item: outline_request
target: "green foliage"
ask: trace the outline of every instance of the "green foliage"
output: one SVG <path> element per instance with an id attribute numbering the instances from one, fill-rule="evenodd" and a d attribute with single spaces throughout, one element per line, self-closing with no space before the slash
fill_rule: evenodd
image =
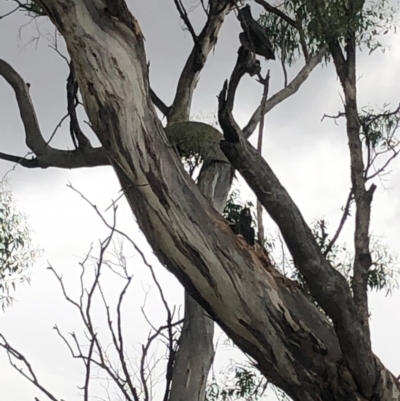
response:
<path id="1" fill-rule="evenodd" d="M 354 23 L 356 27 L 357 37 L 357 43 L 359 46 L 360 50 L 368 49 L 370 54 L 377 49 L 381 48 L 383 52 L 385 49 L 379 40 L 379 37 L 386 34 L 391 31 L 396 32 L 398 22 L 395 18 L 397 14 L 396 6 L 389 6 L 389 0 L 380 0 L 378 1 L 368 1 L 362 11 L 357 14 Z"/>
<path id="2" fill-rule="evenodd" d="M 28 0 L 25 4 L 20 4 L 21 9 L 28 11 L 28 15 L 32 17 L 46 16 L 44 15 L 46 15 L 43 9 L 39 6 L 33 1 L 32 0 Z"/>
<path id="3" fill-rule="evenodd" d="M 368 273 L 368 285 L 370 289 L 378 291 L 385 288 L 389 294 L 393 289 L 398 287 L 397 277 L 398 273 L 397 262 L 397 256 L 392 252 L 390 252 L 387 246 L 383 244 L 381 239 L 377 237 L 371 237 L 371 254 L 372 264 Z M 340 271 L 350 284 L 352 279 L 353 263 L 354 257 L 345 244 L 334 244 L 326 257 L 335 268 Z M 324 220 L 318 220 L 312 228 L 315 239 L 324 254 L 330 241 L 330 238 L 327 232 L 327 226 Z M 305 283 L 299 272 L 296 271 L 293 275 L 293 278 L 300 282 L 304 287 Z"/>
<path id="4" fill-rule="evenodd" d="M 330 246 L 331 240 L 328 230 L 327 224 L 325 220 L 322 219 L 317 221 L 312 225 L 311 229 L 314 237 L 322 253 L 326 254 L 326 258 L 336 269 L 340 266 L 347 257 L 347 253 L 348 253 L 346 245 L 340 244 L 335 243 L 334 245 Z M 329 245 L 330 247 L 329 252 L 327 252 Z M 350 213 L 347 215 L 350 216 Z"/>
<path id="5" fill-rule="evenodd" d="M 378 114 L 371 109 L 367 108 L 363 108 L 359 116 L 359 119 L 361 127 L 361 136 L 370 151 L 371 150 L 386 151 L 394 149 L 399 145 L 399 141 L 395 135 L 400 123 L 400 106 L 393 111 L 387 109 L 388 105 L 384 105 L 382 110 Z"/>
<path id="6" fill-rule="evenodd" d="M 388 247 L 382 243 L 381 239 L 376 237 L 371 237 L 371 252 L 372 264 L 368 274 L 368 283 L 369 289 L 379 291 L 385 289 L 389 293 L 399 286 L 397 280 L 399 272 L 397 266 L 397 257 L 394 253 L 389 251 Z M 349 250 L 346 244 L 336 242 L 331 247 L 330 243 L 332 238 L 329 234 L 326 221 L 322 219 L 315 222 L 311 227 L 313 235 L 321 251 L 334 268 L 341 272 L 351 285 L 354 255 Z M 299 283 L 306 295 L 318 306 L 312 295 L 304 278 L 294 265 L 292 260 L 283 255 L 280 258 L 273 254 L 276 252 L 275 246 L 277 239 L 269 235 L 264 245 L 271 257 L 275 262 L 280 260 L 280 264 L 285 264 L 284 268 L 280 267 L 283 274 L 289 273 L 290 278 Z M 230 195 L 223 212 L 223 216 L 231 223 L 237 223 L 242 210 L 246 207 L 254 209 L 252 202 L 243 203 L 240 199 L 240 194 L 239 190 L 233 190 Z M 329 247 L 329 252 L 326 252 Z"/>
<path id="7" fill-rule="evenodd" d="M 222 214 L 229 222 L 234 223 L 238 223 L 241 211 L 246 207 L 252 209 L 253 207 L 252 202 L 248 202 L 244 203 L 240 200 L 240 190 L 233 190 L 230 194 Z"/>
<path id="8" fill-rule="evenodd" d="M 398 268 L 397 255 L 390 251 L 387 246 L 382 242 L 381 238 L 374 237 L 372 238 L 371 251 L 372 265 L 368 273 L 368 285 L 370 289 L 378 291 L 386 288 L 387 295 L 390 293 L 399 286 L 397 280 L 399 272 Z"/>
<path id="9" fill-rule="evenodd" d="M 244 400 L 252 400 L 256 401 L 262 399 L 267 388 L 268 381 L 255 370 L 245 366 L 237 366 L 229 370 L 227 377 L 226 376 L 221 384 L 214 378 L 211 383 L 207 386 L 206 393 L 206 401 L 231 401 L 235 400 L 239 401 Z"/>
<path id="10" fill-rule="evenodd" d="M 0 304 L 3 309 L 11 304 L 13 299 L 10 294 L 12 290 L 14 291 L 17 283 L 29 282 L 29 278 L 28 271 L 39 252 L 32 247 L 30 232 L 29 228 L 26 223 L 26 218 L 17 209 L 11 192 L 5 188 L 3 182 L 0 187 Z"/>
<path id="11" fill-rule="evenodd" d="M 395 7 L 389 5 L 388 0 L 366 2 L 362 10 L 351 14 L 348 9 L 348 0 L 285 0 L 275 7 L 296 22 L 295 27 L 274 13 L 265 13 L 260 16 L 259 22 L 268 30 L 270 37 L 276 48 L 280 50 L 280 58 L 290 66 L 306 51 L 310 55 L 316 54 L 326 42 L 326 32 L 325 27 L 329 26 L 329 32 L 330 37 L 337 39 L 344 49 L 348 31 L 355 31 L 357 45 L 361 50 L 367 48 L 370 52 L 383 47 L 379 40 L 380 36 L 396 30 Z M 328 61 L 329 55 L 324 59 Z"/>
<path id="12" fill-rule="evenodd" d="M 297 23 L 296 27 L 292 25 L 277 15 L 272 13 L 265 13 L 260 15 L 259 23 L 267 29 L 271 41 L 279 51 L 280 59 L 290 66 L 294 64 L 300 57 L 306 48 L 310 55 L 315 55 L 325 42 L 319 35 L 310 35 L 309 31 L 314 21 L 311 17 L 304 1 L 292 0 L 285 0 L 275 7 L 281 11 Z"/>
<path id="13" fill-rule="evenodd" d="M 358 118 L 361 139 L 363 144 L 364 168 L 364 175 L 365 183 L 375 177 L 383 175 L 388 166 L 393 159 L 398 156 L 400 149 L 400 142 L 397 133 L 400 123 L 400 104 L 396 109 L 392 110 L 388 109 L 389 104 L 384 104 L 381 110 L 377 112 L 373 109 L 364 106 L 359 113 Z M 346 117 L 344 112 L 340 112 L 335 116 L 328 116 L 336 121 L 340 118 Z"/>
<path id="14" fill-rule="evenodd" d="M 399 288 L 398 278 L 399 274 L 397 255 L 389 250 L 380 237 L 372 236 L 370 246 L 372 263 L 368 273 L 368 289 L 377 291 L 386 290 L 386 294 L 391 294 L 393 290 Z M 340 272 L 346 279 L 351 287 L 353 272 L 354 255 L 345 243 L 335 243 L 326 255 L 326 259 L 330 262 L 332 266 Z M 314 237 L 324 255 L 331 240 L 328 229 L 327 223 L 323 220 L 318 220 L 311 227 Z M 324 313 L 313 297 L 303 276 L 296 268 L 291 258 L 286 264 L 286 271 L 289 271 L 289 277 L 300 285 L 303 291 L 312 302 Z"/>
<path id="15" fill-rule="evenodd" d="M 397 276 L 398 276 L 397 261 L 396 255 L 388 250 L 387 246 L 382 243 L 380 239 L 373 237 L 371 241 L 371 251 L 372 263 L 368 277 L 368 285 L 371 290 L 378 290 L 386 289 L 387 293 L 391 293 L 393 289 L 398 287 Z M 352 276 L 353 256 L 346 245 L 342 243 L 336 243 L 330 247 L 331 237 L 328 232 L 327 223 L 323 220 L 317 220 L 312 227 L 312 232 L 322 253 L 326 253 L 328 246 L 330 246 L 329 252 L 327 252 L 326 257 L 335 269 L 341 272 L 351 285 Z M 254 209 L 252 202 L 243 203 L 240 199 L 240 191 L 234 190 L 230 194 L 223 212 L 223 216 L 231 223 L 238 223 L 241 211 L 246 207 Z M 291 259 L 285 268 L 285 270 L 289 269 L 291 279 L 297 281 L 311 300 L 316 303 L 312 296 L 305 280 L 301 273 L 296 269 Z M 276 240 L 270 236 L 264 245 L 274 260 L 279 260 L 273 256 Z"/>
<path id="16" fill-rule="evenodd" d="M 205 401 L 261 401 L 270 399 L 270 394 L 266 394 L 268 389 L 273 392 L 279 401 L 291 401 L 285 392 L 279 389 L 262 376 L 256 368 L 250 364 L 235 365 L 232 361 L 232 365 L 221 373 L 218 378 L 214 376 L 206 389 Z"/>

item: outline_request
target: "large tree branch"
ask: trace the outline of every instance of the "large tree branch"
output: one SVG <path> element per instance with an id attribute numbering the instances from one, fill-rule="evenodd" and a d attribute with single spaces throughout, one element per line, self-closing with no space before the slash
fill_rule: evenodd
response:
<path id="1" fill-rule="evenodd" d="M 366 342 L 370 342 L 368 299 L 368 273 L 372 263 L 370 248 L 369 230 L 372 198 L 376 187 L 372 185 L 370 189 L 366 189 L 365 171 L 360 133 L 360 122 L 358 113 L 356 75 L 356 28 L 355 23 L 357 14 L 363 9 L 364 0 L 353 0 L 349 2 L 348 7 L 343 6 L 340 10 L 348 21 L 346 31 L 340 32 L 330 27 L 331 17 L 324 2 L 320 0 L 313 0 L 314 12 L 324 29 L 324 35 L 332 56 L 339 79 L 343 88 L 345 103 L 346 127 L 350 157 L 350 165 L 352 188 L 356 207 L 354 241 L 355 255 L 353 266 L 354 273 L 352 283 L 354 300 L 358 311 L 358 320 L 361 321 Z M 339 39 L 341 35 L 345 38 L 345 51 L 343 52 Z"/>
<path id="2" fill-rule="evenodd" d="M 244 137 L 233 118 L 230 110 L 225 110 L 226 104 L 226 86 L 220 96 L 220 124 L 224 131 L 226 140 L 221 143 L 221 148 L 232 164 L 242 175 L 279 228 L 297 267 L 306 280 L 312 294 L 320 305 L 333 321 L 340 344 L 355 380 L 361 384 L 367 391 L 371 390 L 376 382 L 376 368 L 369 342 L 365 337 L 363 327 L 358 318 L 358 311 L 352 297 L 350 289 L 344 277 L 330 265 L 322 253 L 311 231 L 297 207 L 268 164 L 248 142 Z"/>
<path id="3" fill-rule="evenodd" d="M 41 133 L 35 110 L 30 96 L 29 89 L 30 85 L 24 82 L 21 76 L 6 62 L 0 59 L 0 74 L 10 85 L 14 90 L 18 104 L 21 117 L 25 129 L 26 137 L 26 143 L 29 149 L 30 149 L 38 156 L 45 154 L 49 149 L 50 147 L 44 139 Z"/>
<path id="4" fill-rule="evenodd" d="M 323 47 L 315 56 L 311 58 L 290 83 L 284 88 L 269 98 L 265 104 L 263 109 L 265 114 L 272 110 L 277 105 L 289 97 L 296 93 L 301 86 L 307 79 L 316 66 L 321 62 L 326 53 L 327 48 Z M 262 117 L 262 107 L 260 105 L 253 114 L 246 126 L 243 128 L 243 132 L 247 138 L 253 133 Z"/>
<path id="5" fill-rule="evenodd" d="M 214 355 L 213 339 L 214 329 L 214 323 L 200 305 L 186 292 L 185 297 L 185 310 L 184 323 L 172 375 L 170 399 L 188 399 L 204 401 L 207 379 Z M 201 33 L 197 36 L 185 10 L 180 0 L 174 0 L 179 12 L 194 40 L 194 46 L 181 74 L 178 84 L 175 98 L 172 105 L 168 110 L 167 118 L 169 127 L 175 124 L 189 121 L 192 98 L 201 71 L 204 66 L 210 51 L 215 46 L 220 28 L 228 11 L 228 0 L 222 6 L 213 0 L 209 4 L 210 11 L 207 15 L 207 21 Z M 204 162 L 198 179 L 199 189 L 217 210 L 222 212 L 233 177 L 233 171 L 229 163 L 221 161 L 213 157 L 215 152 L 209 152 L 204 158 Z"/>
<path id="6" fill-rule="evenodd" d="M 70 151 L 53 149 L 51 152 L 32 158 L 30 158 L 6 154 L 0 152 L 0 159 L 15 163 L 27 168 L 40 168 L 44 169 L 50 167 L 66 169 L 70 169 L 101 166 L 111 165 L 108 156 L 103 148 L 92 148 L 85 151 L 77 150 Z"/>
<path id="7" fill-rule="evenodd" d="M 69 52 L 74 63 L 87 114 L 99 139 L 109 154 L 131 208 L 155 253 L 229 335 L 241 349 L 253 358 L 261 371 L 295 400 L 310 401 L 335 400 L 362 399 L 365 389 L 353 380 L 354 366 L 349 370 L 332 326 L 294 283 L 283 277 L 271 266 L 266 257 L 257 254 L 237 237 L 219 214 L 200 193 L 173 152 L 151 103 L 143 38 L 137 21 L 132 17 L 132 26 L 108 17 L 99 3 L 86 0 L 68 0 L 68 8 L 63 0 L 35 0 L 44 7 L 66 40 Z M 389 372 L 380 365 L 378 379 L 368 384 L 375 387 L 377 399 L 397 398 L 400 394 L 399 385 Z M 335 280 L 322 283 L 324 287 L 337 284 Z M 344 327 L 335 327 L 343 339 Z M 363 343 L 355 345 L 359 353 L 363 352 Z M 341 343 L 343 353 L 350 345 Z M 371 363 L 362 367 L 368 373 Z M 348 330 L 356 328 L 350 320 Z M 309 260 L 313 266 L 320 261 Z M 360 364 L 367 359 L 361 358 Z"/>
<path id="8" fill-rule="evenodd" d="M 170 399 L 191 399 L 195 401 L 204 401 L 207 380 L 214 356 L 213 338 L 214 334 L 214 323 L 199 303 L 186 291 L 185 296 L 185 309 L 184 322 L 172 374 Z M 168 119 L 169 126 L 177 123 L 188 122 L 193 94 L 201 70 L 205 64 L 208 54 L 216 42 L 219 30 L 224 18 L 216 20 L 216 8 L 210 4 L 211 9 L 205 26 L 199 37 L 195 34 L 192 26 L 180 1 L 174 1 L 194 40 L 194 46 L 180 77 L 174 102 L 169 110 Z M 220 193 L 219 189 L 221 185 L 230 188 L 233 175 L 231 166 L 227 163 L 222 167 L 220 161 L 213 158 L 211 153 L 205 156 L 198 182 L 199 189 L 220 213 L 223 209 L 228 192 Z M 209 37 L 214 32 L 215 37 Z"/>
<path id="9" fill-rule="evenodd" d="M 54 167 L 71 169 L 74 168 L 99 166 L 110 164 L 108 157 L 102 148 L 85 147 L 84 149 L 78 149 L 73 151 L 61 150 L 52 147 L 45 141 L 41 132 L 34 107 L 29 92 L 29 84 L 25 83 L 21 76 L 6 62 L 0 59 L 0 74 L 10 85 L 13 89 L 15 93 L 21 117 L 25 130 L 26 143 L 28 147 L 33 153 L 36 156 L 32 159 L 0 153 L 0 159 L 17 163 L 29 168 L 41 168 Z"/>
<path id="10" fill-rule="evenodd" d="M 199 35 L 187 60 L 179 79 L 176 92 L 175 97 L 168 116 L 170 124 L 177 122 L 185 121 L 189 121 L 190 108 L 194 91 L 197 85 L 200 73 L 206 62 L 208 55 L 217 42 L 219 31 L 224 21 L 225 17 L 229 12 L 231 7 L 231 0 L 223 0 L 222 4 L 214 1 L 210 2 L 210 9 L 205 26 Z"/>
<path id="11" fill-rule="evenodd" d="M 353 266 L 353 287 L 354 299 L 359 311 L 360 318 L 362 319 L 366 338 L 370 341 L 368 297 L 368 275 L 372 262 L 370 247 L 369 229 L 371 214 L 371 207 L 372 199 L 376 186 L 372 185 L 367 191 L 366 186 L 366 178 L 364 172 L 364 164 L 362 146 L 360 135 L 360 124 L 357 101 L 356 66 L 356 34 L 355 27 L 351 25 L 346 38 L 346 68 L 343 70 L 346 77 L 342 82 L 345 98 L 345 108 L 347 128 L 347 133 L 349 144 L 351 167 L 351 178 L 356 208 L 354 241 L 355 251 L 355 256 Z M 349 2 L 348 19 L 355 22 L 357 13 L 362 9 L 363 1 L 359 2 L 360 10 L 356 5 L 357 1 Z"/>
<path id="12" fill-rule="evenodd" d="M 168 117 L 170 109 L 170 106 L 167 106 L 155 92 L 150 88 L 150 92 L 151 98 L 154 104 L 160 111 L 164 116 Z"/>

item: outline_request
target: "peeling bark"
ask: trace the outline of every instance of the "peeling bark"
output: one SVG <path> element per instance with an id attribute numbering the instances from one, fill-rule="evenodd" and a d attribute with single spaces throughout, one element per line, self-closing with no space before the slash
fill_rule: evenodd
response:
<path id="1" fill-rule="evenodd" d="M 334 321 L 334 327 L 304 295 L 298 286 L 277 272 L 267 258 L 250 247 L 234 235 L 224 220 L 201 193 L 185 172 L 168 142 L 151 100 L 142 34 L 136 20 L 118 8 L 111 15 L 105 12 L 105 2 L 98 0 L 37 0 L 63 35 L 75 67 L 86 110 L 94 129 L 110 159 L 141 229 L 161 262 L 178 278 L 189 292 L 220 325 L 239 347 L 253 358 L 261 372 L 296 401 L 346 401 L 370 399 L 386 401 L 400 398 L 399 384 L 365 345 L 363 339 L 358 343 L 360 324 L 353 321 L 353 305 L 348 296 L 349 290 L 342 278 L 333 272 L 322 257 L 316 253 L 306 225 L 277 180 L 260 180 L 266 164 L 255 164 L 252 172 L 255 191 L 267 210 L 273 208 L 280 227 L 301 271 L 309 275 L 309 281 L 315 280 L 313 290 Z M 243 155 L 254 156 L 238 131 L 239 143 L 229 145 L 237 148 L 236 158 L 244 165 Z M 231 159 L 230 149 L 224 148 L 225 153 Z"/>
<path id="2" fill-rule="evenodd" d="M 213 337 L 214 333 L 214 323 L 210 318 L 207 312 L 185 291 L 185 307 L 184 322 L 173 369 L 170 396 L 170 400 L 183 401 L 189 400 L 198 401 L 204 401 L 208 375 L 211 368 L 214 357 Z M 185 122 L 168 126 L 166 131 L 171 143 L 179 144 L 181 149 L 187 141 L 190 150 L 198 152 L 205 159 L 198 180 L 198 186 L 201 192 L 221 214 L 224 207 L 233 176 L 233 169 L 223 154 L 216 146 L 222 138 L 221 134 L 214 128 L 202 123 L 194 122 Z M 221 186 L 228 189 L 228 191 L 219 191 Z M 219 152 L 215 151 L 216 147 Z"/>
<path id="3" fill-rule="evenodd" d="M 297 207 L 268 164 L 246 140 L 226 107 L 228 103 L 225 86 L 220 96 L 220 123 L 225 133 L 226 140 L 221 142 L 221 148 L 234 167 L 239 171 L 256 194 L 258 199 L 268 212 L 280 229 L 283 237 L 297 267 L 306 280 L 311 292 L 319 304 L 331 318 L 343 353 L 343 357 L 357 385 L 361 389 L 361 394 L 368 399 L 373 395 L 379 394 L 385 390 L 379 387 L 382 383 L 383 376 L 378 376 L 377 359 L 371 351 L 369 338 L 365 336 L 363 322 L 358 319 L 359 311 L 346 281 L 342 275 L 332 267 L 321 252 L 310 229 L 307 225 Z"/>
<path id="4" fill-rule="evenodd" d="M 229 192 L 218 189 L 221 185 L 229 190 L 233 176 L 233 170 L 227 161 L 217 145 L 219 132 L 215 140 L 215 132 L 211 133 L 212 139 L 207 141 L 189 121 L 192 98 L 201 72 L 212 49 L 216 44 L 219 31 L 230 8 L 230 0 L 218 1 L 211 0 L 207 21 L 200 35 L 197 37 L 184 10 L 179 11 L 193 37 L 194 45 L 180 77 L 172 106 L 168 109 L 168 129 L 183 127 L 187 129 L 186 138 L 193 143 L 193 139 L 201 142 L 197 144 L 197 152 L 201 154 L 204 161 L 198 180 L 198 185 L 201 192 L 211 203 L 217 211 L 222 212 Z M 202 307 L 185 290 L 185 309 L 184 322 L 174 365 L 172 376 L 170 399 L 176 401 L 183 400 L 204 401 L 208 375 L 211 368 L 215 353 L 213 344 L 214 328 L 214 323 Z M 197 126 L 211 128 L 204 124 L 198 123 Z M 191 146 L 191 151 L 196 151 L 196 146 Z"/>

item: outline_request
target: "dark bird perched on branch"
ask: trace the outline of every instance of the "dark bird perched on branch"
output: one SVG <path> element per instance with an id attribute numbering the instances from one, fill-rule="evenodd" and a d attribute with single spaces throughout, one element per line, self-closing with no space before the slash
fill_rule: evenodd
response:
<path id="1" fill-rule="evenodd" d="M 252 225 L 252 221 L 251 212 L 249 208 L 243 208 L 240 214 L 238 221 L 230 225 L 233 231 L 237 235 L 241 234 L 249 245 L 253 246 L 255 242 L 255 231 Z"/>
<path id="2" fill-rule="evenodd" d="M 240 41 L 243 46 L 256 54 L 264 57 L 268 60 L 275 60 L 274 50 L 272 45 L 268 37 L 266 29 L 262 27 L 259 23 L 254 20 L 251 14 L 251 10 L 249 5 L 247 5 L 238 11 L 239 13 L 238 17 L 242 28 L 244 32 L 240 33 L 239 36 Z"/>

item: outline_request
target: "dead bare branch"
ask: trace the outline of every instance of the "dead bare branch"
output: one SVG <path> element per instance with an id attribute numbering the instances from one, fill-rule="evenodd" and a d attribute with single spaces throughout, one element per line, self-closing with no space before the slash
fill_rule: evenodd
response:
<path id="1" fill-rule="evenodd" d="M 110 164 L 107 156 L 102 148 L 92 148 L 85 151 L 82 148 L 74 151 L 61 150 L 53 148 L 49 145 L 49 141 L 45 141 L 41 132 L 35 111 L 29 91 L 29 84 L 25 83 L 21 76 L 5 61 L 0 59 L 0 74 L 10 85 L 13 89 L 15 93 L 21 117 L 25 130 L 26 144 L 36 157 L 31 161 L 27 161 L 23 158 L 4 154 L 0 155 L 1 159 L 18 163 L 29 168 L 45 168 L 49 167 L 70 168 L 90 167 Z"/>
<path id="2" fill-rule="evenodd" d="M 200 48 L 200 45 L 198 37 L 196 34 L 188 16 L 188 14 L 181 0 L 174 0 L 176 7 L 181 18 L 189 31 L 196 46 Z"/>
<path id="3" fill-rule="evenodd" d="M 354 199 L 354 196 L 352 191 L 350 191 L 345 205 L 343 209 L 342 217 L 341 218 L 337 229 L 334 235 L 328 244 L 324 252 L 324 256 L 326 257 L 331 250 L 332 248 L 335 244 L 344 226 L 346 221 L 350 214 L 350 208 L 352 203 Z"/>
<path id="4" fill-rule="evenodd" d="M 375 170 L 375 172 L 370 175 L 366 176 L 366 182 L 369 180 L 374 178 L 380 175 L 385 171 L 388 166 L 398 155 L 400 151 L 398 150 L 393 150 L 393 153 L 381 167 Z"/>
<path id="5" fill-rule="evenodd" d="M 87 331 L 87 337 L 89 341 L 89 350 L 87 355 L 83 354 L 82 349 L 75 333 L 71 333 L 72 340 L 78 352 L 74 351 L 72 346 L 68 340 L 61 332 L 56 325 L 54 328 L 69 349 L 73 357 L 80 359 L 84 362 L 86 370 L 85 383 L 83 387 L 85 398 L 89 393 L 88 389 L 91 377 L 90 376 L 91 364 L 94 364 L 107 373 L 118 387 L 127 400 L 139 401 L 136 389 L 131 381 L 131 376 L 128 371 L 122 340 L 121 317 L 120 307 L 127 289 L 131 281 L 131 277 L 129 277 L 119 297 L 117 308 L 118 320 L 117 335 L 113 328 L 109 307 L 106 302 L 100 283 L 101 268 L 105 261 L 105 253 L 110 244 L 115 230 L 111 229 L 110 235 L 104 240 L 100 242 L 100 248 L 98 260 L 96 264 L 94 280 L 88 290 L 85 290 L 83 282 L 84 271 L 87 269 L 84 265 L 89 258 L 90 252 L 87 255 L 82 263 L 82 272 L 80 277 L 81 287 L 81 294 L 78 302 L 70 298 L 66 290 L 62 279 L 52 267 L 50 268 L 60 283 L 65 299 L 77 308 Z M 106 311 L 108 327 L 112 336 L 113 345 L 116 351 L 123 370 L 123 377 L 121 377 L 112 366 L 105 354 L 93 326 L 91 314 L 92 299 L 96 290 L 100 291 Z M 116 209 L 114 209 L 114 217 L 111 227 L 115 227 L 116 221 Z M 95 349 L 99 359 L 95 359 L 93 356 Z M 85 302 L 83 302 L 83 294 L 85 294 Z M 129 389 L 129 393 L 125 386 L 126 384 Z"/>
<path id="6" fill-rule="evenodd" d="M 313 57 L 309 60 L 292 81 L 284 88 L 270 97 L 266 103 L 264 110 L 265 114 L 272 110 L 276 106 L 289 97 L 296 93 L 301 86 L 306 80 L 314 69 L 322 60 L 327 50 L 325 46 Z M 261 110 L 260 105 L 253 114 L 246 126 L 243 128 L 243 132 L 246 138 L 250 137 L 256 128 L 261 119 Z"/>
<path id="7" fill-rule="evenodd" d="M 81 129 L 77 116 L 76 109 L 79 103 L 78 98 L 78 84 L 76 80 L 75 75 L 74 66 L 71 60 L 69 64 L 70 73 L 67 80 L 67 108 L 70 119 L 70 131 L 71 137 L 76 149 L 83 149 L 92 148 L 91 144 L 89 140 L 85 135 Z"/>
<path id="8" fill-rule="evenodd" d="M 136 252 L 140 255 L 143 262 L 146 266 L 147 267 L 151 270 L 151 265 L 147 260 L 144 254 L 134 241 L 125 233 L 109 223 L 108 222 L 103 215 L 99 210 L 97 206 L 90 201 L 84 194 L 75 188 L 70 184 L 66 185 L 83 198 L 94 210 L 106 227 L 114 230 L 114 232 L 120 235 L 126 239 L 127 239 L 130 244 L 132 245 Z"/>
<path id="9" fill-rule="evenodd" d="M 254 52 L 251 51 L 242 46 L 238 49 L 238 57 L 236 63 L 229 80 L 227 96 L 227 106 L 231 111 L 233 110 L 236 91 L 239 85 L 240 81 L 246 73 L 253 77 L 255 75 L 260 76 L 261 69 L 260 62 L 256 58 Z"/>
<path id="10" fill-rule="evenodd" d="M 56 331 L 70 350 L 72 356 L 82 360 L 86 367 L 85 383 L 83 387 L 85 399 L 89 396 L 89 389 L 91 364 L 94 364 L 106 372 L 112 379 L 127 400 L 139 401 L 136 389 L 130 379 L 131 375 L 129 374 L 124 353 L 122 338 L 120 307 L 127 289 L 131 281 L 131 277 L 128 278 L 123 290 L 119 297 L 117 308 L 118 320 L 118 334 L 116 335 L 113 329 L 109 309 L 100 285 L 101 268 L 105 261 L 105 253 L 109 246 L 115 230 L 116 220 L 116 207 L 114 207 L 113 223 L 110 226 L 111 233 L 106 239 L 100 242 L 100 248 L 98 260 L 96 264 L 94 279 L 89 290 L 85 290 L 83 279 L 86 268 L 85 264 L 90 256 L 90 251 L 86 256 L 83 262 L 81 262 L 82 272 L 80 276 L 81 292 L 78 302 L 72 299 L 68 294 L 61 276 L 50 265 L 50 269 L 56 277 L 61 286 L 65 299 L 77 308 L 87 331 L 87 337 L 89 341 L 89 350 L 87 355 L 83 354 L 82 349 L 75 333 L 71 333 L 72 340 L 78 352 L 74 351 L 72 345 L 56 326 L 54 327 Z M 113 343 L 118 355 L 121 365 L 123 369 L 124 377 L 120 377 L 106 357 L 92 322 L 91 311 L 92 301 L 94 294 L 97 289 L 99 290 L 106 308 L 108 326 L 112 335 Z M 94 358 L 93 356 L 95 349 L 100 360 Z M 124 387 L 127 383 L 130 392 Z M 85 294 L 85 303 L 83 298 Z"/>
<path id="11" fill-rule="evenodd" d="M 257 150 L 262 157 L 262 148 L 264 129 L 264 123 L 265 107 L 267 100 L 268 96 L 270 75 L 270 71 L 268 70 L 266 78 L 262 80 L 264 86 L 263 93 L 260 105 L 261 109 L 261 115 L 262 115 L 259 126 L 258 140 L 257 145 Z M 257 218 L 258 238 L 259 244 L 263 245 L 265 240 L 263 220 L 263 209 L 261 204 L 257 199 Z"/>
<path id="12" fill-rule="evenodd" d="M 37 159 L 38 158 L 28 159 L 27 160 L 27 156 L 19 156 L 11 155 L 0 152 L 0 159 L 7 161 L 13 162 L 27 168 L 39 168 L 40 166 Z"/>
<path id="13" fill-rule="evenodd" d="M 20 6 L 17 6 L 17 7 L 8 12 L 4 13 L 6 14 L 0 15 L 0 20 L 5 18 L 11 15 L 20 9 Z"/>
<path id="14" fill-rule="evenodd" d="M 150 96 L 153 103 L 159 110 L 164 116 L 168 118 L 168 117 L 171 107 L 166 105 L 158 96 L 152 88 L 150 86 Z M 148 62 L 147 66 L 148 74 L 150 74 L 150 62 Z"/>
<path id="15" fill-rule="evenodd" d="M 133 240 L 125 233 L 115 228 L 115 224 L 109 224 L 103 215 L 94 204 L 87 199 L 82 193 L 69 184 L 68 186 L 74 191 L 78 193 L 94 210 L 101 219 L 104 224 L 114 232 L 126 238 L 129 242 L 140 255 L 145 265 L 149 268 L 152 278 L 156 285 L 167 314 L 167 324 L 156 330 L 154 334 L 149 337 L 147 344 L 142 347 L 142 353 L 141 364 L 139 373 L 144 391 L 145 399 L 149 400 L 149 389 L 147 385 L 147 380 L 145 372 L 145 362 L 151 343 L 166 329 L 168 333 L 167 338 L 168 360 L 166 374 L 166 387 L 164 399 L 166 400 L 170 389 L 173 363 L 176 350 L 175 342 L 175 336 L 172 330 L 175 326 L 180 325 L 182 321 L 173 322 L 174 315 L 169 306 L 164 295 L 162 288 L 154 272 L 153 266 L 147 261 L 143 253 Z M 109 308 L 102 293 L 103 301 L 106 308 L 109 329 L 112 336 L 114 345 L 117 351 L 124 375 L 132 394 L 134 390 L 133 384 L 129 382 L 129 372 L 125 361 L 123 339 L 121 325 L 121 309 L 122 301 L 132 277 L 128 277 L 127 282 L 120 295 L 117 306 L 117 336 L 112 327 L 111 318 L 109 312 Z M 116 210 L 116 206 L 114 206 L 114 213 Z"/>
<path id="16" fill-rule="evenodd" d="M 151 98 L 154 104 L 160 111 L 164 116 L 168 118 L 170 107 L 165 104 L 150 87 L 150 92 Z"/>
<path id="17" fill-rule="evenodd" d="M 59 401 L 56 397 L 45 388 L 39 381 L 31 365 L 24 355 L 17 350 L 9 344 L 4 335 L 0 333 L 0 347 L 6 350 L 11 366 L 19 372 L 23 376 L 40 390 L 52 401 Z M 18 367 L 13 358 L 21 362 L 23 367 Z M 23 369 L 23 368 L 24 367 L 29 371 L 26 374 Z"/>
<path id="18" fill-rule="evenodd" d="M 285 30 L 282 36 L 283 36 L 283 38 L 281 44 L 281 65 L 283 73 L 284 81 L 284 85 L 283 83 L 284 88 L 287 87 L 288 83 L 288 76 L 286 64 L 286 56 L 287 58 L 286 49 L 286 39 Z"/>

